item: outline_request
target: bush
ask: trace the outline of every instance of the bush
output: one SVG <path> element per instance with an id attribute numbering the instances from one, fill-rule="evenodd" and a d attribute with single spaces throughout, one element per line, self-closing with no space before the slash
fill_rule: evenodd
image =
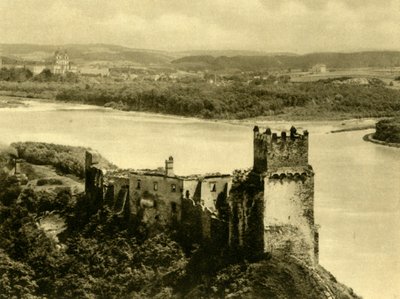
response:
<path id="1" fill-rule="evenodd" d="M 377 122 L 376 127 L 376 132 L 374 135 L 375 139 L 391 143 L 400 143 L 400 118 L 396 118 L 392 119 L 387 119 Z"/>
<path id="2" fill-rule="evenodd" d="M 28 163 L 43 165 L 52 165 L 59 171 L 65 174 L 72 174 L 82 178 L 84 177 L 85 157 L 85 152 L 88 148 L 51 144 L 52 143 L 30 142 L 18 142 L 11 145 L 17 149 L 19 157 L 25 159 Z M 116 167 L 100 156 L 100 165 L 103 165 L 106 169 Z M 42 181 L 38 181 L 38 186 L 45 184 L 58 184 L 58 181 Z"/>
<path id="3" fill-rule="evenodd" d="M 53 178 L 49 178 L 51 179 L 39 179 L 37 182 L 37 186 L 52 185 L 61 185 L 64 183 L 61 180 Z"/>

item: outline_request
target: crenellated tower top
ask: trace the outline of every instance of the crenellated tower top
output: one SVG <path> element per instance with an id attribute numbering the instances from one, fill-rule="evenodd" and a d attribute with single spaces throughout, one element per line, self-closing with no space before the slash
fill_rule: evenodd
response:
<path id="1" fill-rule="evenodd" d="M 263 133 L 256 125 L 253 130 L 254 134 L 254 159 L 253 170 L 257 173 L 272 172 L 282 167 L 297 167 L 308 166 L 308 142 L 309 136 L 308 131 L 304 130 L 302 134 L 298 133 L 296 128 L 292 126 L 289 132 L 282 131 L 280 135 L 276 133 L 272 133 L 271 129 L 267 128 Z"/>

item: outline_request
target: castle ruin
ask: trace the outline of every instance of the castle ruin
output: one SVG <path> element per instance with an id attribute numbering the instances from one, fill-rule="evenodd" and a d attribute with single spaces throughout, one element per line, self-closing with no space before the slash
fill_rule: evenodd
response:
<path id="1" fill-rule="evenodd" d="M 107 171 L 96 167 L 97 162 L 96 153 L 86 152 L 86 172 L 85 189 L 87 197 L 91 202 L 109 205 L 116 214 L 146 225 L 149 229 L 175 227 L 190 240 L 197 243 L 217 241 L 234 250 L 241 250 L 251 254 L 282 252 L 292 254 L 311 264 L 318 264 L 318 231 L 314 221 L 314 171 L 308 163 L 308 147 L 309 135 L 306 130 L 300 135 L 293 126 L 289 133 L 283 132 L 279 136 L 268 128 L 263 132 L 256 126 L 254 130 L 254 161 L 252 169 L 240 184 L 232 182 L 232 176 L 227 174 L 216 174 L 181 176 L 175 174 L 173 157 L 167 158 L 163 171 L 158 170 L 154 171 L 146 170 L 139 171 L 127 170 Z"/>

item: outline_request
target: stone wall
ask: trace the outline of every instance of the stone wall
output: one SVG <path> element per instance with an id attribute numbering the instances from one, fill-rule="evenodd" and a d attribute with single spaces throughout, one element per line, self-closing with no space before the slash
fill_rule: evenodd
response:
<path id="1" fill-rule="evenodd" d="M 264 251 L 264 231 L 263 218 L 264 206 L 263 187 L 262 182 L 256 182 L 260 178 L 257 176 L 252 176 L 254 177 L 246 178 L 244 182 L 237 183 L 231 191 L 229 199 L 230 210 L 229 225 L 229 245 L 233 251 L 237 251 L 249 256 L 256 256 L 262 254 Z"/>
<path id="2" fill-rule="evenodd" d="M 286 167 L 301 166 L 308 165 L 308 134 L 302 135 L 298 135 L 293 137 L 287 136 L 282 132 L 281 136 L 273 134 L 272 135 L 270 144 L 268 144 L 267 155 L 267 169 L 268 171 L 280 168 L 281 167 Z"/>
<path id="3" fill-rule="evenodd" d="M 97 153 L 87 151 L 85 155 L 85 193 L 91 210 L 93 211 L 103 204 L 104 194 L 104 175 L 103 171 L 95 166 L 99 161 Z"/>
<path id="4" fill-rule="evenodd" d="M 216 206 L 217 200 L 221 193 L 224 193 L 228 197 L 232 182 L 231 176 L 206 176 L 201 182 L 201 204 L 215 213 L 217 211 Z"/>
<path id="5" fill-rule="evenodd" d="M 269 128 L 264 132 L 260 132 L 259 128 L 255 126 L 254 130 L 254 156 L 253 171 L 259 173 L 266 171 L 271 171 L 283 167 L 288 167 L 308 165 L 308 132 L 304 131 L 303 135 L 297 134 L 297 130 L 292 127 L 291 132 L 283 132 L 279 135 L 271 132 Z"/>
<path id="6" fill-rule="evenodd" d="M 141 217 L 142 221 L 147 224 L 169 225 L 177 221 L 179 222 L 181 217 L 181 204 L 183 185 L 183 180 L 177 177 L 167 177 L 163 175 L 151 174 L 136 174 L 132 173 L 129 178 L 129 190 L 130 194 L 129 199 L 129 210 L 131 217 Z"/>
<path id="7" fill-rule="evenodd" d="M 314 263 L 314 259 L 313 254 L 314 247 L 312 242 L 309 242 L 310 238 L 304 235 L 304 231 L 300 228 L 293 225 L 284 224 L 282 225 L 276 225 L 266 226 L 264 233 L 266 242 L 265 243 L 265 252 L 269 252 L 273 254 L 282 254 L 293 255 L 309 264 Z"/>
<path id="8" fill-rule="evenodd" d="M 267 151 L 268 145 L 271 141 L 271 134 L 270 136 L 271 131 L 270 130 L 266 132 L 263 133 L 259 132 L 259 128 L 256 126 L 253 131 L 254 134 L 253 139 L 253 151 L 254 155 L 253 170 L 254 171 L 258 173 L 261 173 L 267 170 Z"/>
<path id="9" fill-rule="evenodd" d="M 107 180 L 106 188 L 107 190 L 105 196 L 105 203 L 111 207 L 115 213 L 119 214 L 123 214 L 126 208 L 127 203 L 129 198 L 129 178 L 124 176 L 114 176 L 106 176 Z"/>
<path id="10" fill-rule="evenodd" d="M 180 236 L 185 245 L 211 243 L 216 244 L 222 248 L 226 247 L 228 244 L 228 222 L 218 219 L 215 214 L 208 209 L 190 199 L 184 198 L 182 200 L 182 215 L 179 230 Z"/>
<path id="11" fill-rule="evenodd" d="M 185 178 L 183 181 L 183 197 L 189 199 L 193 200 L 196 203 L 200 203 L 201 197 L 201 182 L 196 178 Z"/>
<path id="12" fill-rule="evenodd" d="M 312 260 L 315 254 L 315 235 L 314 212 L 314 182 L 312 170 L 306 168 L 302 170 L 296 169 L 297 173 L 267 173 L 264 179 L 264 202 L 265 206 L 264 213 L 265 241 L 265 251 L 273 250 L 275 248 L 281 247 L 284 242 L 296 244 L 293 248 L 295 255 L 303 257 L 307 256 Z"/>
<path id="13" fill-rule="evenodd" d="M 230 175 L 215 175 L 180 177 L 173 174 L 173 157 L 165 161 L 166 169 L 164 173 L 148 172 L 130 172 L 123 177 L 109 176 L 105 187 L 102 171 L 93 166 L 96 162 L 95 156 L 90 153 L 86 153 L 86 191 L 90 199 L 102 198 L 105 190 L 106 199 L 118 214 L 125 211 L 129 218 L 152 229 L 179 228 L 179 233 L 183 241 L 188 244 L 213 242 L 219 246 L 226 246 L 252 258 L 268 252 L 283 251 L 301 258 L 312 263 L 318 261 L 318 231 L 314 222 L 314 172 L 308 162 L 308 134 L 306 130 L 301 136 L 293 126 L 288 133 L 283 131 L 279 136 L 268 128 L 263 133 L 255 126 L 254 131 L 254 163 L 252 172 L 244 174 L 237 172 L 234 187 Z"/>

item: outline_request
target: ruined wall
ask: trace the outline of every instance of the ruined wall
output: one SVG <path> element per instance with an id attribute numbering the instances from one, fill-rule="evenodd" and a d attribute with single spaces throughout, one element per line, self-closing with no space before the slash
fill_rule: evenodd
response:
<path id="1" fill-rule="evenodd" d="M 184 179 L 183 182 L 183 189 L 182 194 L 184 198 L 187 198 L 192 200 L 196 203 L 200 203 L 201 195 L 201 182 L 196 178 L 190 178 L 188 179 Z"/>
<path id="2" fill-rule="evenodd" d="M 217 246 L 226 247 L 228 244 L 228 222 L 219 220 L 215 214 L 208 209 L 190 199 L 182 198 L 182 214 L 180 226 L 180 234 L 181 238 L 185 244 L 191 244 L 198 243 L 196 244 L 212 243 Z"/>
<path id="3" fill-rule="evenodd" d="M 314 174 L 312 168 L 308 163 L 308 132 L 304 131 L 303 135 L 298 134 L 293 126 L 289 133 L 284 132 L 279 136 L 268 129 L 263 133 L 255 126 L 254 131 L 254 161 L 253 170 L 245 175 L 238 173 L 231 195 L 232 179 L 231 175 L 210 175 L 202 177 L 179 177 L 173 175 L 173 158 L 166 159 L 166 170 L 164 174 L 153 173 L 130 172 L 126 177 L 110 176 L 105 186 L 102 171 L 94 166 L 96 158 L 90 153 L 86 153 L 86 192 L 91 199 L 102 198 L 106 187 L 106 197 L 116 213 L 126 212 L 130 219 L 134 219 L 136 223 L 145 224 L 148 228 L 163 229 L 168 226 L 179 228 L 181 238 L 190 244 L 196 243 L 214 242 L 220 246 L 228 245 L 232 249 L 253 257 L 268 252 L 282 251 L 299 257 L 306 261 L 314 262 L 318 260 L 318 230 L 314 223 Z"/>
<path id="4" fill-rule="evenodd" d="M 259 176 L 257 174 L 256 176 L 247 178 L 243 181 L 235 184 L 234 188 L 231 191 L 229 199 L 230 212 L 229 223 L 229 245 L 231 249 L 253 257 L 264 253 L 264 233 L 263 216 L 264 208 L 263 185 L 259 180 Z"/>
<path id="5" fill-rule="evenodd" d="M 103 204 L 104 194 L 104 176 L 103 171 L 95 166 L 98 162 L 98 155 L 92 152 L 87 151 L 85 154 L 85 192 L 87 199 L 89 202 L 89 206 L 92 211 L 94 211 Z"/>
<path id="6" fill-rule="evenodd" d="M 202 220 L 203 208 L 198 204 L 196 204 L 192 199 L 182 198 L 182 210 L 180 228 L 180 235 L 185 244 L 201 243 L 203 239 L 207 238 L 207 228 L 203 229 Z"/>
<path id="7" fill-rule="evenodd" d="M 106 204 L 112 208 L 115 213 L 119 214 L 123 214 L 126 207 L 129 196 L 129 178 L 122 176 L 115 176 L 106 176 L 107 180 L 107 191 L 105 196 L 105 200 Z"/>
<path id="8" fill-rule="evenodd" d="M 103 204 L 104 194 L 104 183 L 103 179 L 104 175 L 102 170 L 95 167 L 91 167 L 88 169 L 86 169 L 85 182 L 85 193 L 90 205 L 92 212 L 98 208 Z"/>
<path id="9" fill-rule="evenodd" d="M 163 226 L 173 224 L 173 222 L 179 222 L 181 217 L 181 204 L 183 185 L 183 180 L 177 177 L 166 177 L 162 175 L 146 174 L 131 174 L 129 180 L 129 213 L 134 217 L 140 217 L 143 222 L 149 225 L 155 224 Z"/>
<path id="10" fill-rule="evenodd" d="M 98 164 L 98 156 L 94 153 L 90 151 L 86 151 L 85 154 L 85 192 L 87 193 L 91 187 L 93 187 L 94 184 L 93 179 L 93 175 L 90 174 L 90 169 L 96 164 Z"/>
<path id="11" fill-rule="evenodd" d="M 311 261 L 314 257 L 315 251 L 314 201 L 314 182 L 312 170 L 305 168 L 304 171 L 296 174 L 288 173 L 269 173 L 264 179 L 264 203 L 265 251 L 268 251 L 286 248 L 286 245 L 292 243 L 293 253 L 300 257 L 310 257 Z"/>
<path id="12" fill-rule="evenodd" d="M 266 171 L 267 163 L 267 146 L 271 141 L 271 137 L 270 130 L 266 132 L 260 132 L 258 127 L 256 126 L 255 125 L 253 132 L 254 136 L 253 137 L 253 151 L 254 155 L 253 170 L 254 171 L 258 173 L 262 173 L 262 172 Z"/>
<path id="13" fill-rule="evenodd" d="M 204 177 L 201 183 L 201 204 L 215 213 L 217 211 L 216 206 L 218 196 L 222 193 L 229 197 L 229 191 L 232 184 L 232 180 L 231 176 L 211 176 L 207 177 Z"/>

